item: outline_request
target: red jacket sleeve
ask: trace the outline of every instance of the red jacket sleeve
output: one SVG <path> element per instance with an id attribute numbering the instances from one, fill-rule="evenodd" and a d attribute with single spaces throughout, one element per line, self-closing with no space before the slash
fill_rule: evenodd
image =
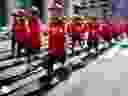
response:
<path id="1" fill-rule="evenodd" d="M 72 24 L 70 23 L 71 24 L 67 24 L 67 30 L 65 31 L 69 32 L 72 32 Z"/>

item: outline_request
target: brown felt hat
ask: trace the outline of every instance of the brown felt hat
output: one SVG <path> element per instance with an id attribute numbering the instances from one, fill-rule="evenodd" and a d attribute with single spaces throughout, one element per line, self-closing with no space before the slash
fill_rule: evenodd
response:
<path id="1" fill-rule="evenodd" d="M 57 22 L 58 18 L 58 16 L 52 16 L 48 17 L 48 22 Z"/>

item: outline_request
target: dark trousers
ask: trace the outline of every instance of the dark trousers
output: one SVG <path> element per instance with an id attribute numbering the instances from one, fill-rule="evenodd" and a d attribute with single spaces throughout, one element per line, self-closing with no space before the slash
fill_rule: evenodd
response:
<path id="1" fill-rule="evenodd" d="M 48 73 L 49 77 L 51 74 L 54 70 L 53 71 L 53 66 L 55 62 L 57 59 L 57 57 L 52 55 L 49 55 L 48 59 L 49 57 L 48 66 Z"/>
<path id="2" fill-rule="evenodd" d="M 74 38 L 76 39 L 72 39 L 72 47 L 73 49 L 77 40 L 82 48 L 83 45 L 82 43 L 83 41 L 83 40 L 79 38 Z"/>
<path id="3" fill-rule="evenodd" d="M 107 37 L 109 38 L 107 38 L 106 36 L 105 40 L 107 43 L 111 43 L 112 39 L 112 38 Z"/>
<path id="4" fill-rule="evenodd" d="M 25 48 L 24 46 L 24 42 L 19 42 L 18 40 L 17 44 L 18 42 L 18 46 L 17 51 L 18 57 L 22 56 L 21 51 L 23 48 L 26 50 L 27 62 L 30 63 L 31 61 L 31 59 L 32 49 L 28 47 Z"/>
<path id="5" fill-rule="evenodd" d="M 24 44 L 23 43 L 18 41 L 17 44 L 18 42 L 17 47 L 17 55 L 20 56 L 21 56 L 21 51 L 23 48 Z"/>
<path id="6" fill-rule="evenodd" d="M 84 43 L 80 36 L 80 32 L 74 32 L 71 34 L 72 38 L 72 52 L 74 55 L 74 48 L 76 41 L 78 41 L 80 46 L 81 46 L 81 49 L 83 47 Z"/>
<path id="7" fill-rule="evenodd" d="M 87 40 L 88 50 L 92 49 L 90 48 L 95 48 L 97 51 L 98 47 L 98 40 Z"/>
<path id="8" fill-rule="evenodd" d="M 51 75 L 54 71 L 53 67 L 54 63 L 57 63 L 55 62 L 59 61 L 63 64 L 64 64 L 66 57 L 65 55 L 61 56 L 57 56 L 51 55 L 49 53 L 49 57 L 47 58 L 49 58 L 48 63 L 48 76 L 52 76 Z"/>
<path id="9" fill-rule="evenodd" d="M 32 49 L 30 48 L 26 48 L 27 54 L 27 59 L 28 57 L 27 62 L 30 63 L 31 61 Z"/>
<path id="10" fill-rule="evenodd" d="M 89 51 L 91 48 L 95 48 L 97 51 L 98 43 L 99 43 L 98 40 L 98 34 L 95 32 L 96 33 L 90 32 L 88 36 L 87 44 L 88 46 Z"/>
<path id="11" fill-rule="evenodd" d="M 11 50 L 13 56 L 15 53 L 15 46 L 16 44 L 15 35 L 14 32 L 11 38 Z"/>
<path id="12" fill-rule="evenodd" d="M 72 46 L 73 48 L 76 42 L 77 40 L 82 48 L 82 41 L 83 41 L 80 36 L 80 32 L 72 32 L 71 36 L 72 40 Z"/>
<path id="13" fill-rule="evenodd" d="M 120 33 L 114 32 L 113 31 L 112 37 L 116 40 L 118 40 L 118 35 L 119 37 Z"/>
<path id="14" fill-rule="evenodd" d="M 78 39 L 76 38 L 74 39 L 72 39 L 72 52 L 74 55 L 74 48 L 76 41 L 78 41 L 80 46 L 82 47 L 80 48 L 82 48 L 84 44 L 83 45 L 83 40 L 79 38 Z"/>

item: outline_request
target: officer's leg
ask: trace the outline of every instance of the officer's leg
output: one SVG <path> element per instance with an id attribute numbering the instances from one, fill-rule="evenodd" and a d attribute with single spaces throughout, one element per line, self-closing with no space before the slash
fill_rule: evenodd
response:
<path id="1" fill-rule="evenodd" d="M 87 41 L 88 50 L 89 52 L 92 47 L 92 40 L 87 40 Z"/>
<path id="2" fill-rule="evenodd" d="M 61 56 L 60 57 L 60 61 L 63 65 L 65 63 L 66 57 L 66 52 L 63 52 L 65 53 Z"/>
<path id="3" fill-rule="evenodd" d="M 31 63 L 32 59 L 31 61 L 32 50 L 30 48 L 26 48 L 27 54 L 27 72 L 31 72 L 34 68 L 34 67 Z"/>
<path id="4" fill-rule="evenodd" d="M 74 53 L 74 46 L 75 48 L 76 39 L 74 37 L 72 40 L 72 56 Z"/>
<path id="5" fill-rule="evenodd" d="M 119 41 L 118 36 L 120 35 L 118 33 L 114 33 L 114 36 L 113 36 L 116 41 Z"/>
<path id="6" fill-rule="evenodd" d="M 32 50 L 30 48 L 26 48 L 27 54 L 27 62 L 30 63 L 31 62 L 31 58 Z"/>
<path id="7" fill-rule="evenodd" d="M 11 39 L 12 43 L 11 46 L 12 56 L 16 55 L 15 54 L 15 45 L 16 43 L 15 36 L 14 33 Z"/>
<path id="8" fill-rule="evenodd" d="M 112 44 L 112 38 L 109 36 L 106 41 L 107 41 L 107 47 L 110 47 Z"/>
<path id="9" fill-rule="evenodd" d="M 128 37 L 128 32 L 125 32 L 126 36 L 127 39 Z"/>
<path id="10" fill-rule="evenodd" d="M 50 82 L 52 77 L 52 75 L 54 71 L 53 66 L 54 68 L 53 64 L 54 66 L 55 57 L 51 55 L 49 55 L 48 66 L 48 75 L 49 79 L 48 82 Z"/>
<path id="11" fill-rule="evenodd" d="M 94 47 L 97 54 L 98 51 L 98 40 L 96 40 L 98 39 L 94 40 Z"/>
<path id="12" fill-rule="evenodd" d="M 17 59 L 17 57 L 18 59 L 21 55 L 22 43 L 18 42 L 17 43 L 17 52 L 16 61 L 13 62 L 17 63 L 18 62 Z"/>
<path id="13" fill-rule="evenodd" d="M 83 48 L 85 44 L 84 40 L 85 41 L 80 35 L 80 44 L 82 47 Z"/>
<path id="14" fill-rule="evenodd" d="M 85 43 L 83 42 L 85 41 L 80 38 L 79 41 L 79 43 L 81 47 L 82 49 Z"/>
<path id="15" fill-rule="evenodd" d="M 18 42 L 17 46 L 18 44 L 17 48 L 18 46 L 17 51 L 17 56 L 20 57 L 21 55 L 21 49 L 23 48 L 23 44 L 20 42 Z"/>

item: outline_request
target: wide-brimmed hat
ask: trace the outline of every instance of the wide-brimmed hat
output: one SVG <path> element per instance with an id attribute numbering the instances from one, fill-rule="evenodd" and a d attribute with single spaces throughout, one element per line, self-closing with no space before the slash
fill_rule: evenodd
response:
<path id="1" fill-rule="evenodd" d="M 16 10 L 15 13 L 16 16 L 24 16 L 25 14 L 23 9 L 18 9 L 20 10 Z"/>
<path id="2" fill-rule="evenodd" d="M 49 24 L 50 23 L 54 23 L 57 22 L 58 18 L 58 16 L 49 16 L 48 19 Z"/>

